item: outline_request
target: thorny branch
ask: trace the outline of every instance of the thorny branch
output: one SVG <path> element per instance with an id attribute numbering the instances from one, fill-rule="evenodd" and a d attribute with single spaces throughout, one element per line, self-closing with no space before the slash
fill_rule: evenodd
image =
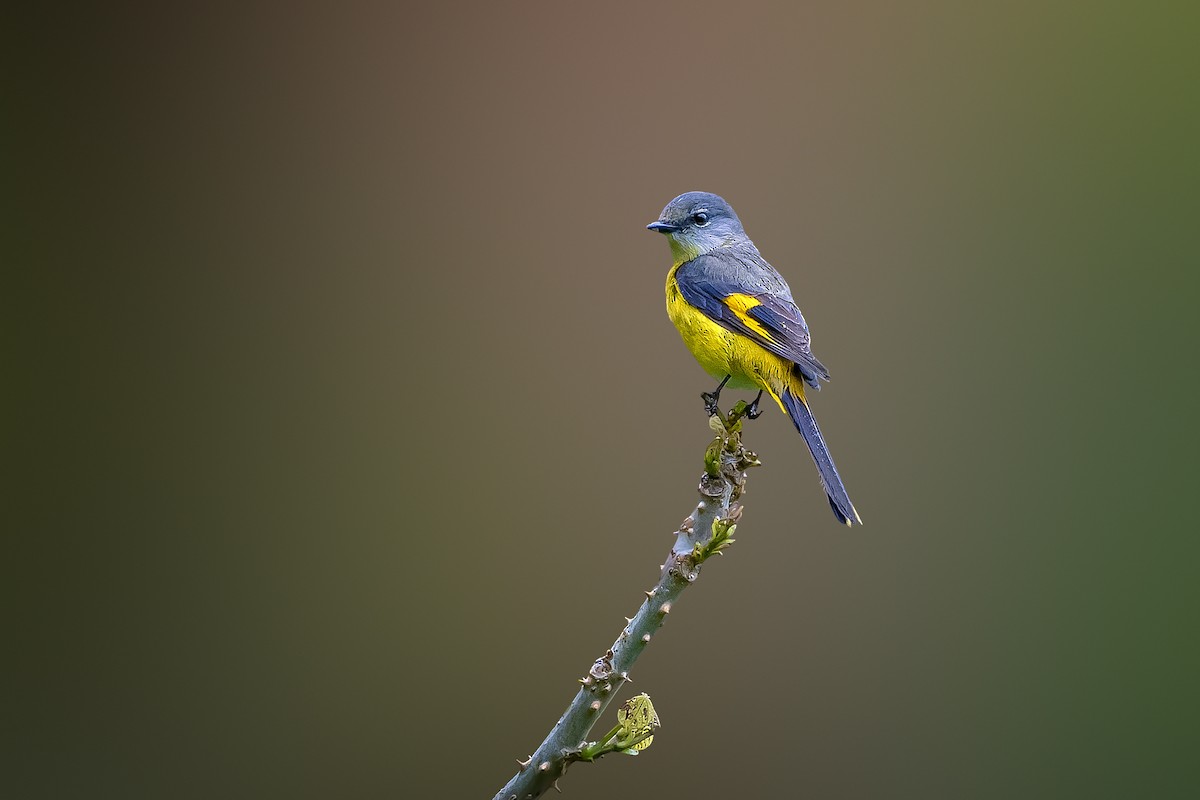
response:
<path id="1" fill-rule="evenodd" d="M 709 421 L 716 436 L 705 451 L 705 470 L 698 488 L 701 500 L 679 529 L 673 546 L 663 564 L 661 576 L 610 648 L 590 666 L 574 699 L 534 754 L 517 762 L 521 768 L 495 796 L 494 800 L 533 800 L 549 789 L 573 762 L 590 759 L 587 736 L 619 689 L 629 680 L 629 670 L 665 620 L 682 591 L 697 579 L 702 565 L 710 556 L 722 554 L 731 542 L 742 508 L 738 501 L 744 490 L 747 469 L 760 464 L 755 454 L 742 447 L 741 423 L 746 414 L 746 403 L 738 402 L 726 417 L 718 411 Z"/>

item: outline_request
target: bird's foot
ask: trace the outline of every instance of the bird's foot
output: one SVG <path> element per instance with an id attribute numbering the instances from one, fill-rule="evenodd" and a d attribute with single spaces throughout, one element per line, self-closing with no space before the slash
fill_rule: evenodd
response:
<path id="1" fill-rule="evenodd" d="M 721 391 L 730 379 L 732 375 L 726 375 L 713 392 L 702 392 L 701 397 L 705 404 L 705 408 L 706 412 L 710 417 L 714 415 L 721 416 L 721 413 L 718 404 Z"/>
<path id="2" fill-rule="evenodd" d="M 747 406 L 745 415 L 750 419 L 756 419 L 762 414 L 762 410 L 759 407 L 759 402 L 762 396 L 762 392 L 761 390 L 754 400 Z"/>

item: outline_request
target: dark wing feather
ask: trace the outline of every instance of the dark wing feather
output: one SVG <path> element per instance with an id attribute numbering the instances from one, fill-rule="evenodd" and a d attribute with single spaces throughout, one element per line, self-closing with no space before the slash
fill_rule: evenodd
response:
<path id="1" fill-rule="evenodd" d="M 676 273 L 676 281 L 685 300 L 721 326 L 748 337 L 770 352 L 794 363 L 808 384 L 819 389 L 818 379 L 828 380 L 829 372 L 811 353 L 809 331 L 784 279 L 753 249 L 726 248 L 699 257 L 680 266 Z M 755 302 L 747 303 L 745 298 L 752 298 Z"/>

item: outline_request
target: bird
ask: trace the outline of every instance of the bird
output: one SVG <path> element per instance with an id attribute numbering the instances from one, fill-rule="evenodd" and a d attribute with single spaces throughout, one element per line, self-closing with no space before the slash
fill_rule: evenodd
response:
<path id="1" fill-rule="evenodd" d="M 805 388 L 820 390 L 820 380 L 829 381 L 829 370 L 812 354 L 810 331 L 786 281 L 759 253 L 732 207 L 719 195 L 695 191 L 676 196 L 646 228 L 666 235 L 674 261 L 666 279 L 666 304 L 668 316 L 701 367 L 719 383 L 714 392 L 702 392 L 708 414 L 719 413 L 717 405 L 722 388 L 760 390 L 746 411 L 752 419 L 762 414 L 758 406 L 764 390 L 774 399 L 804 439 L 816 465 L 823 488 L 836 518 L 846 526 L 863 523 L 850 499 L 809 406 Z"/>

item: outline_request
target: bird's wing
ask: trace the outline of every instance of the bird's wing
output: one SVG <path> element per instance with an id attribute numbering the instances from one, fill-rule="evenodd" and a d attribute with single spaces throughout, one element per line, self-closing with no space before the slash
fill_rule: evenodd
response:
<path id="1" fill-rule="evenodd" d="M 818 379 L 828 380 L 829 372 L 811 353 L 809 332 L 803 316 L 795 304 L 785 280 L 756 252 L 722 251 L 718 250 L 681 265 L 676 272 L 676 281 L 684 300 L 726 329 L 746 336 L 767 350 L 796 364 L 808 384 L 819 389 Z"/>

